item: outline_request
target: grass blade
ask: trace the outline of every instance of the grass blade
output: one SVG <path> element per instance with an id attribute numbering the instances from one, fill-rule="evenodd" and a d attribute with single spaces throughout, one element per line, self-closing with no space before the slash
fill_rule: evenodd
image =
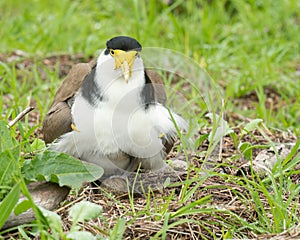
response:
<path id="1" fill-rule="evenodd" d="M 0 213 L 1 211 L 0 218 L 0 229 L 1 229 L 7 219 L 15 206 L 17 203 L 19 199 L 20 193 L 20 183 L 17 183 L 11 190 L 8 194 L 3 200 L 0 204 Z"/>

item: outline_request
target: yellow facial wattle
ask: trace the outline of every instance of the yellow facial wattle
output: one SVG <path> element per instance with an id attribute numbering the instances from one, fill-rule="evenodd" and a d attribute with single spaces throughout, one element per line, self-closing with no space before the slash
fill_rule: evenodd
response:
<path id="1" fill-rule="evenodd" d="M 131 50 L 133 51 L 114 50 L 110 50 L 110 54 L 114 57 L 115 63 L 114 69 L 117 69 L 121 67 L 126 84 L 127 83 L 128 83 L 129 78 L 132 76 L 132 68 L 135 58 L 137 54 L 137 51 Z"/>

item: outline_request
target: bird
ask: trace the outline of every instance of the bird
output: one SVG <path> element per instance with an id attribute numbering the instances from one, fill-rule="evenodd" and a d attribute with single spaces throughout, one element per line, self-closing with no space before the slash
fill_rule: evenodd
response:
<path id="1" fill-rule="evenodd" d="M 89 63 L 80 63 L 73 66 L 55 95 L 49 110 L 44 119 L 42 130 L 45 142 L 49 145 L 50 150 L 66 153 L 81 160 L 101 166 L 104 170 L 104 175 L 108 177 L 136 171 L 139 166 L 144 170 L 156 171 L 166 166 L 165 158 L 172 148 L 179 132 L 186 130 L 188 125 L 184 118 L 170 110 L 166 105 L 167 100 L 166 93 L 162 78 L 157 72 L 145 68 L 142 57 L 142 45 L 134 38 L 127 36 L 116 36 L 106 42 L 106 47 L 101 53 L 96 60 Z"/>

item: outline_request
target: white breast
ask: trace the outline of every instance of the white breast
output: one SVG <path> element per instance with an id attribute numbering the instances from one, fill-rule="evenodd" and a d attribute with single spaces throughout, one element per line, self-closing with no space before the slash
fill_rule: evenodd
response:
<path id="1" fill-rule="evenodd" d="M 73 121 L 79 132 L 75 131 L 63 135 L 58 142 L 53 145 L 52 149 L 59 151 L 65 152 L 86 161 L 96 163 L 102 166 L 106 172 L 115 165 L 125 170 L 129 163 L 129 158 L 126 158 L 127 154 L 134 157 L 146 159 L 150 160 L 149 169 L 156 169 L 162 166 L 164 158 L 164 148 L 160 135 L 165 134 L 176 135 L 176 130 L 173 123 L 170 119 L 168 110 L 163 106 L 159 104 L 153 105 L 145 111 L 145 106 L 141 106 L 141 98 L 140 94 L 144 83 L 144 71 L 135 71 L 127 84 L 122 77 L 113 80 L 101 79 L 104 76 L 96 76 L 98 83 L 102 81 L 101 92 L 105 99 L 96 106 L 91 106 L 82 96 L 80 92 L 76 95 L 72 110 Z M 185 121 L 179 116 L 174 114 L 173 116 L 180 128 L 185 128 Z M 113 159 L 113 166 L 109 156 L 120 154 L 120 150 L 126 154 L 122 156 L 122 162 Z"/>

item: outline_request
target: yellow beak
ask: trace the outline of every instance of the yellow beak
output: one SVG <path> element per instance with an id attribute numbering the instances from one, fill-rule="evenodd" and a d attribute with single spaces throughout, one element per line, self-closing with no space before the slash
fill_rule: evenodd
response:
<path id="1" fill-rule="evenodd" d="M 137 56 L 137 51 L 128 51 L 128 52 L 121 50 L 113 50 L 113 54 L 111 51 L 111 55 L 114 57 L 115 63 L 114 69 L 117 69 L 121 67 L 126 84 L 127 83 L 132 74 L 132 68 L 135 58 L 136 54 Z"/>

